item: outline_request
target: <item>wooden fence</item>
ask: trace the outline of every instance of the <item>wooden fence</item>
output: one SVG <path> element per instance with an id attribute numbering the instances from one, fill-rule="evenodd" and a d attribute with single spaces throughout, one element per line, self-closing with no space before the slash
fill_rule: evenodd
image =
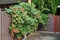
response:
<path id="1" fill-rule="evenodd" d="M 9 29 L 10 17 L 9 19 L 8 15 L 1 11 L 1 8 L 0 11 L 0 40 L 12 40 L 11 36 L 10 38 L 9 30 L 7 29 Z"/>
<path id="2" fill-rule="evenodd" d="M 12 40 L 14 39 L 10 36 L 9 31 L 10 18 L 9 16 L 8 18 L 8 16 L 5 12 L 1 11 L 1 8 L 0 11 L 0 40 Z M 53 31 L 53 16 L 50 15 L 50 18 L 48 24 L 48 28 L 47 26 L 48 30 L 49 31 Z M 60 31 L 60 24 L 59 20 L 60 22 L 60 17 L 58 15 L 59 18 L 57 20 L 58 25 L 57 23 L 58 27 L 58 29 L 57 27 L 59 33 Z"/>

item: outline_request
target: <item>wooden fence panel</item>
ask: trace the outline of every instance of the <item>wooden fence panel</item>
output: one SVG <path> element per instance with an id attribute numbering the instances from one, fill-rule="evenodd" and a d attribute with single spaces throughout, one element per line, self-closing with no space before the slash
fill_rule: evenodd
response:
<path id="1" fill-rule="evenodd" d="M 60 16 L 57 16 L 57 32 L 60 32 Z"/>
<path id="2" fill-rule="evenodd" d="M 10 21 L 10 17 L 8 17 L 8 15 L 4 12 L 0 10 L 0 40 L 13 40 L 13 38 L 11 38 L 9 31 Z M 49 22 L 48 27 L 48 31 L 53 31 L 53 26 L 54 28 L 53 24 L 54 24 L 53 18 L 55 18 L 51 15 L 49 15 L 50 18 L 48 24 Z M 58 16 L 57 23 L 58 26 L 56 27 L 58 28 L 57 32 L 60 32 L 60 18 L 59 20 L 60 16 Z M 15 39 L 14 38 L 14 40 L 15 40 Z"/>
<path id="3" fill-rule="evenodd" d="M 12 40 L 9 33 L 9 29 L 10 19 L 7 14 L 6 15 L 3 11 L 2 13 L 2 32 L 1 30 L 2 36 L 1 37 L 2 39 L 0 40 Z"/>

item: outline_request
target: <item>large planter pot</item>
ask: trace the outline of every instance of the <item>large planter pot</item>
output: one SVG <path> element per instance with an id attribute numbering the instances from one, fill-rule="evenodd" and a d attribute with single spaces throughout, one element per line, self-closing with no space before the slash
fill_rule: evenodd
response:
<path id="1" fill-rule="evenodd" d="M 56 35 L 52 32 L 42 31 L 38 32 L 40 31 L 33 33 L 34 34 L 26 38 L 26 40 L 60 40 L 60 34 L 56 34 Z"/>

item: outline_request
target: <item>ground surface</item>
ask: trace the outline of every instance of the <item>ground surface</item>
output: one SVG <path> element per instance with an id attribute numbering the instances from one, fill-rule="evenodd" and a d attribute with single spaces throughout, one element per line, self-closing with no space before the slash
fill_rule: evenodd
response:
<path id="1" fill-rule="evenodd" d="M 27 40 L 60 40 L 60 34 L 56 34 L 50 33 L 43 33 L 37 32 L 35 33 L 31 36 L 26 39 Z"/>

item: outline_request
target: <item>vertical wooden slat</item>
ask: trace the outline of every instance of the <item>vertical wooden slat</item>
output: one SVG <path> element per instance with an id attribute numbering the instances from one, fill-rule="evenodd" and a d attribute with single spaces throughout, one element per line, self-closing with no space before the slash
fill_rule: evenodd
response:
<path id="1" fill-rule="evenodd" d="M 1 40 L 1 8 L 0 10 L 0 40 Z"/>
<path id="2" fill-rule="evenodd" d="M 6 18 L 3 12 L 2 13 L 2 40 L 6 40 Z"/>
<path id="3" fill-rule="evenodd" d="M 58 32 L 57 31 L 57 16 L 54 16 L 54 33 Z"/>
<path id="4" fill-rule="evenodd" d="M 57 32 L 60 32 L 60 16 L 57 16 Z"/>
<path id="5" fill-rule="evenodd" d="M 10 20 L 10 19 L 6 13 L 6 40 L 9 40 L 7 39 L 11 40 L 11 38 L 9 32 L 9 28 L 10 24 L 9 26 Z"/>

